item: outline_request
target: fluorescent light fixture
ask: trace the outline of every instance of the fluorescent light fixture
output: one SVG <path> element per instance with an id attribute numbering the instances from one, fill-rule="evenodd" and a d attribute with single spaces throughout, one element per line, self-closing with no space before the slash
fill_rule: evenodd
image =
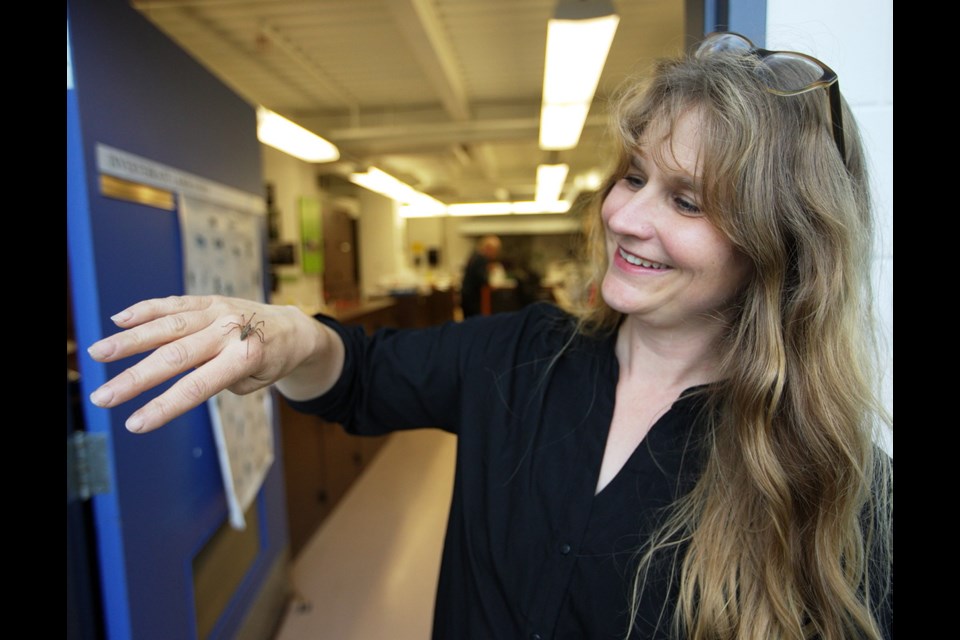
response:
<path id="1" fill-rule="evenodd" d="M 314 163 L 331 162 L 338 160 L 340 156 L 339 151 L 335 145 L 274 112 L 262 107 L 257 108 L 257 137 L 263 143 L 305 161 Z"/>
<path id="2" fill-rule="evenodd" d="M 447 213 L 451 216 L 468 216 L 491 215 L 503 215 L 512 213 L 512 204 L 509 202 L 488 202 L 484 203 L 474 203 L 452 204 L 447 206 Z"/>
<path id="3" fill-rule="evenodd" d="M 592 191 L 598 190 L 603 183 L 604 177 L 598 169 L 592 169 L 586 173 L 578 175 L 574 180 L 574 185 L 576 190 L 581 191 L 585 190 Z"/>
<path id="4" fill-rule="evenodd" d="M 553 17 L 548 23 L 541 118 L 540 145 L 542 149 L 567 149 L 576 147 L 620 19 L 609 0 L 559 0 Z"/>
<path id="5" fill-rule="evenodd" d="M 570 167 L 566 164 L 543 164 L 538 166 L 537 171 L 536 193 L 535 200 L 539 202 L 551 202 L 559 200 L 561 192 Z"/>
<path id="6" fill-rule="evenodd" d="M 446 215 L 446 208 L 442 211 L 430 211 L 414 205 L 401 205 L 398 210 L 400 218 L 423 218 L 436 217 Z"/>
<path id="7" fill-rule="evenodd" d="M 525 201 L 503 202 L 471 203 L 452 204 L 447 206 L 447 213 L 451 216 L 473 216 L 496 215 L 527 214 L 562 213 L 568 212 L 571 202 L 559 200 L 549 201 Z"/>
<path id="8" fill-rule="evenodd" d="M 589 104 L 554 105 L 542 104 L 541 111 L 539 147 L 545 150 L 556 150 L 571 149 L 577 146 L 589 109 Z"/>
<path id="9" fill-rule="evenodd" d="M 375 167 L 371 167 L 367 172 L 357 172 L 350 174 L 349 180 L 358 185 L 392 199 L 401 204 L 409 207 L 404 217 L 410 217 L 425 216 L 442 214 L 446 209 L 446 205 L 439 201 L 417 190 L 403 182 Z"/>
<path id="10" fill-rule="evenodd" d="M 430 210 L 411 205 L 400 206 L 399 212 L 401 218 L 434 217 L 446 215 L 461 217 L 524 214 L 533 214 L 566 213 L 572 204 L 568 201 L 560 200 L 552 201 L 528 201 L 463 203 L 446 205 Z"/>
<path id="11" fill-rule="evenodd" d="M 572 204 L 568 201 L 562 200 L 548 201 L 520 201 L 512 203 L 512 209 L 514 214 L 537 214 L 560 213 L 566 213 Z"/>

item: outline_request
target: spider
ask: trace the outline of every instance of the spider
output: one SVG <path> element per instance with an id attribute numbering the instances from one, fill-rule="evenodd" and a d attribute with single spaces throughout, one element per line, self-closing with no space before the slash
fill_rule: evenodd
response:
<path id="1" fill-rule="evenodd" d="M 225 327 L 232 325 L 240 330 L 240 340 L 243 341 L 247 339 L 250 334 L 256 334 L 262 344 L 264 341 L 264 335 L 260 326 L 266 324 L 263 320 L 253 323 L 256 312 L 251 317 L 250 321 L 246 321 L 245 315 L 241 315 L 243 323 L 230 322 L 222 326 Z M 234 328 L 230 328 L 224 335 L 229 334 Z M 247 345 L 247 355 L 249 355 L 249 342 Z"/>

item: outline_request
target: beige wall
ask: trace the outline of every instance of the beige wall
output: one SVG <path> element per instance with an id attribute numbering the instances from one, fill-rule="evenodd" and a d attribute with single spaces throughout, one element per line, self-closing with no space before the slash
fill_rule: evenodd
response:
<path id="1" fill-rule="evenodd" d="M 357 188 L 357 194 L 360 205 L 360 214 L 358 222 L 359 263 L 361 295 L 368 297 L 383 294 L 395 278 L 409 271 L 403 247 L 405 220 L 399 216 L 395 203 L 390 199 L 362 188 Z"/>
<path id="2" fill-rule="evenodd" d="M 261 144 L 261 157 L 264 182 L 274 184 L 275 205 L 280 210 L 280 240 L 294 244 L 297 264 L 277 267 L 276 272 L 280 279 L 278 291 L 272 295 L 271 302 L 278 304 L 293 304 L 308 310 L 319 310 L 323 302 L 322 276 L 303 274 L 300 263 L 300 231 L 299 198 L 303 196 L 323 197 L 318 187 L 314 166 L 268 146 Z"/>
<path id="3" fill-rule="evenodd" d="M 837 72 L 841 90 L 857 119 L 865 145 L 874 189 L 874 202 L 879 234 L 874 260 L 874 274 L 880 328 L 878 338 L 886 350 L 886 366 L 882 383 L 882 396 L 889 413 L 893 415 L 893 0 L 852 0 L 838 3 L 833 0 L 808 0 L 802 3 L 791 0 L 767 0 L 767 48 L 799 50 L 817 56 Z M 893 433 L 886 430 L 882 445 L 893 455 Z"/>

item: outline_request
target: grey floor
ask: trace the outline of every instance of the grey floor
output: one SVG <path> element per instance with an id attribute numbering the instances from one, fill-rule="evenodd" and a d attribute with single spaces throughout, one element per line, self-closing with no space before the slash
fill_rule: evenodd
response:
<path id="1" fill-rule="evenodd" d="M 294 560 L 292 576 L 296 596 L 289 608 L 274 640 L 429 640 L 433 607 L 444 533 L 452 488 L 456 438 L 436 430 L 395 433 Z"/>

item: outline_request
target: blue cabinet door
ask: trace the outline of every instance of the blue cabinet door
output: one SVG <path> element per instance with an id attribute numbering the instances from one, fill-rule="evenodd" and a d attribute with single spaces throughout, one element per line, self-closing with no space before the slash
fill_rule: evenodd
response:
<path id="1" fill-rule="evenodd" d="M 287 539 L 281 461 L 275 461 L 254 504 L 243 552 L 234 565 L 203 564 L 217 554 L 216 541 L 229 534 L 228 510 L 209 413 L 201 406 L 153 434 L 128 434 L 123 423 L 141 403 L 163 391 L 165 384 L 141 398 L 111 410 L 97 408 L 85 400 L 90 392 L 134 361 L 105 365 L 86 358 L 85 347 L 116 330 L 109 317 L 138 299 L 183 293 L 182 259 L 177 211 L 103 195 L 96 151 L 98 145 L 107 145 L 248 193 L 260 194 L 262 185 L 254 108 L 229 90 L 142 17 L 126 0 L 75 0 L 68 3 L 67 170 L 67 250 L 70 293 L 77 341 L 83 428 L 105 439 L 109 488 L 91 499 L 105 636 L 111 639 L 232 638 L 284 562 Z M 211 571 L 221 571 L 229 586 L 218 593 L 208 594 Z"/>

